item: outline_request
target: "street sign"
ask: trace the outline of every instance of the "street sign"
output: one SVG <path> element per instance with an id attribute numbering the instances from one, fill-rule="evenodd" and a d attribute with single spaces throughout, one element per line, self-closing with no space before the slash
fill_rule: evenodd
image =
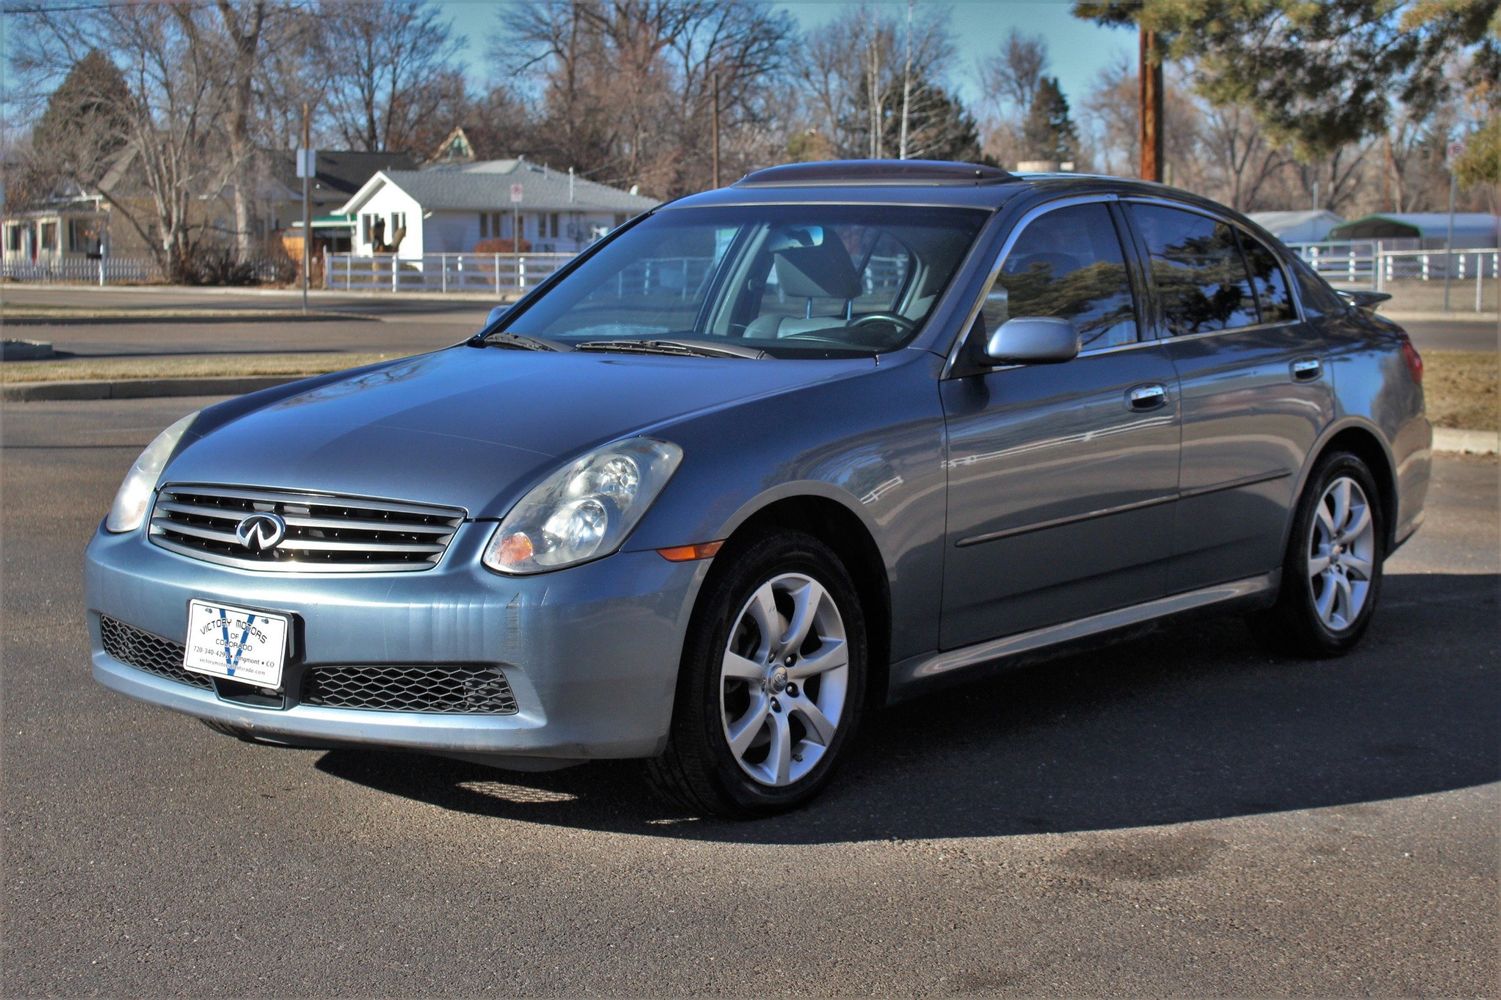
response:
<path id="1" fill-rule="evenodd" d="M 513 203 L 521 203 L 523 199 L 523 185 L 519 183 L 515 183 L 510 186 L 510 201 Z"/>
<path id="2" fill-rule="evenodd" d="M 298 148 L 296 156 L 296 177 L 301 178 L 311 178 L 316 176 L 316 150 L 305 148 Z"/>

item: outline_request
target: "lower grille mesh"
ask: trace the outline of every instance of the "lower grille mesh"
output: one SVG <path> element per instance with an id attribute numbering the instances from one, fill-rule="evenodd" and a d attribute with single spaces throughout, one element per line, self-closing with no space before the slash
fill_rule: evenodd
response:
<path id="1" fill-rule="evenodd" d="M 518 709 L 514 694 L 502 670 L 488 665 L 413 664 L 409 665 L 308 666 L 301 701 L 325 707 L 434 714 L 515 714 Z M 183 666 L 185 646 L 106 616 L 100 616 L 100 627 L 104 650 L 111 658 L 166 679 L 205 690 L 214 690 L 213 678 L 187 671 Z"/>
<path id="2" fill-rule="evenodd" d="M 515 714 L 518 706 L 503 672 L 498 668 L 482 665 L 424 665 L 337 666 L 309 668 L 302 702 L 333 707 L 405 712 L 468 714 Z"/>
<path id="3" fill-rule="evenodd" d="M 167 679 L 199 688 L 213 689 L 213 678 L 187 671 L 182 665 L 185 657 L 184 645 L 154 635 L 106 616 L 101 616 L 100 624 L 104 650 L 113 658 L 129 665 Z"/>

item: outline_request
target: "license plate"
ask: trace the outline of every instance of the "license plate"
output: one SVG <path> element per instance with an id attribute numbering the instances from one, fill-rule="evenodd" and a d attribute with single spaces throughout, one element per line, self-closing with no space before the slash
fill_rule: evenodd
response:
<path id="1" fill-rule="evenodd" d="M 211 602 L 191 600 L 189 604 L 188 627 L 184 668 L 189 671 L 274 689 L 280 688 L 286 654 L 289 617 Z"/>

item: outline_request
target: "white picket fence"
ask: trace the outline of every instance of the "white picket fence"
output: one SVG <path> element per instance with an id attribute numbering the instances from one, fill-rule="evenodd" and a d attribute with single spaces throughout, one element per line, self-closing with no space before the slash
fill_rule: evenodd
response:
<path id="1" fill-rule="evenodd" d="M 0 265 L 0 279 L 39 283 L 86 283 L 102 285 L 118 283 L 147 283 L 164 281 L 163 272 L 152 258 L 109 257 L 94 259 L 71 259 L 55 262 L 5 262 Z"/>
<path id="2" fill-rule="evenodd" d="M 573 254 L 430 254 L 417 258 L 398 258 L 388 255 L 368 256 L 341 253 L 324 255 L 323 287 L 330 290 L 403 292 L 418 291 L 447 293 L 458 292 L 488 293 L 497 297 L 513 297 L 528 290 L 572 259 Z"/>
<path id="3" fill-rule="evenodd" d="M 1393 281 L 1444 281 L 1446 276 L 1452 284 L 1474 285 L 1475 310 L 1480 311 L 1485 281 L 1501 276 L 1501 248 L 1456 249 L 1452 251 L 1411 246 L 1417 241 L 1400 241 L 1396 248 L 1386 241 L 1348 241 L 1288 245 L 1327 280 L 1344 285 L 1365 285 L 1379 291 Z"/>

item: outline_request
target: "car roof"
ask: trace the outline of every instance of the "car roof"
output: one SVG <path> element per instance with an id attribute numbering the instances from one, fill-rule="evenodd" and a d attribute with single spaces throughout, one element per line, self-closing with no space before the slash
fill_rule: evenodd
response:
<path id="1" fill-rule="evenodd" d="M 990 165 L 947 161 L 878 159 L 822 161 L 782 165 L 754 171 L 730 186 L 684 197 L 665 205 L 662 209 L 796 203 L 811 204 L 870 204 L 967 207 L 994 211 L 1028 194 L 1047 198 L 1106 193 L 1164 198 L 1241 218 L 1224 206 L 1163 184 L 1098 174 L 1009 172 Z"/>

